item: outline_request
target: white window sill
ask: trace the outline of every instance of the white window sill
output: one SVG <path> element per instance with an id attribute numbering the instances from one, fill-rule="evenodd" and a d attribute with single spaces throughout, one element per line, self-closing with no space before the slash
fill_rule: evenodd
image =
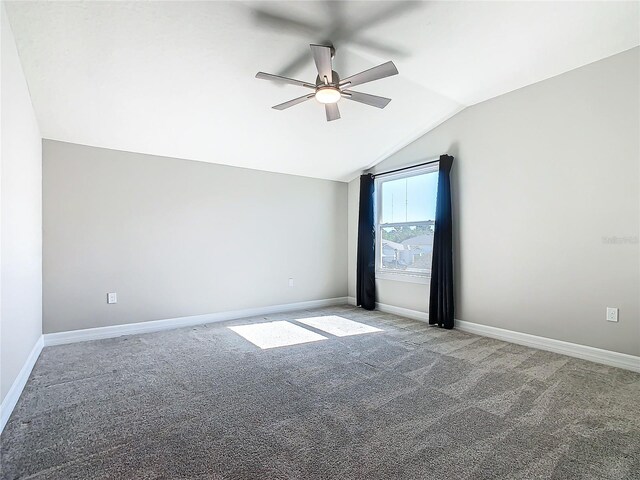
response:
<path id="1" fill-rule="evenodd" d="M 381 272 L 376 272 L 375 276 L 376 280 L 387 280 L 410 283 L 423 284 L 430 284 L 430 275 L 414 275 L 401 273 Z"/>

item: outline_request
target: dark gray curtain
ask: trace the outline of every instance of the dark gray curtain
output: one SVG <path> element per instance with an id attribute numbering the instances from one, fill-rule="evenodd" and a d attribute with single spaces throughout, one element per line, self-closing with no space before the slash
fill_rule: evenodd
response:
<path id="1" fill-rule="evenodd" d="M 375 253 L 374 198 L 374 177 L 370 174 L 360 176 L 360 193 L 357 248 L 356 301 L 357 305 L 368 310 L 375 310 Z"/>
<path id="2" fill-rule="evenodd" d="M 433 252 L 429 304 L 429 323 L 438 325 L 451 330 L 454 326 L 454 283 L 453 260 L 452 229 L 452 215 L 450 174 L 454 157 L 447 155 L 441 155 L 439 163 L 436 209 Z"/>

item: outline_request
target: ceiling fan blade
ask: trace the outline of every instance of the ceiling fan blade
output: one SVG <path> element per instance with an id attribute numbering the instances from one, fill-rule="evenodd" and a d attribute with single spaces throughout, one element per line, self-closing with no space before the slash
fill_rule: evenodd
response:
<path id="1" fill-rule="evenodd" d="M 400 49 L 388 44 L 384 43 L 362 36 L 355 38 L 351 38 L 349 41 L 353 44 L 357 45 L 387 56 L 400 57 L 407 57 L 408 55 L 406 51 Z"/>
<path id="2" fill-rule="evenodd" d="M 272 107 L 274 109 L 279 110 L 283 110 L 298 104 L 306 101 L 312 98 L 314 98 L 315 94 L 309 94 L 304 96 L 300 97 L 294 99 L 283 103 Z"/>
<path id="3" fill-rule="evenodd" d="M 400 0 L 392 2 L 385 7 L 380 8 L 372 15 L 351 26 L 353 32 L 360 32 L 364 30 L 368 30 L 383 22 L 387 22 L 401 16 L 405 16 L 413 10 L 423 8 L 422 2 L 418 2 L 411 0 Z"/>
<path id="4" fill-rule="evenodd" d="M 323 80 L 326 76 L 328 83 L 332 83 L 332 72 L 331 51 L 331 47 L 327 46 L 310 44 L 310 46 L 320 79 Z"/>
<path id="5" fill-rule="evenodd" d="M 316 85 L 306 82 L 276 75 L 266 73 L 262 72 L 258 72 L 255 78 L 275 81 L 305 87 L 315 89 Z"/>
<path id="6" fill-rule="evenodd" d="M 252 11 L 254 17 L 257 22 L 276 29 L 280 32 L 285 30 L 306 35 L 312 35 L 320 33 L 322 30 L 321 26 L 309 23 L 290 17 L 284 16 L 261 9 L 257 8 Z"/>
<path id="7" fill-rule="evenodd" d="M 341 118 L 340 113 L 338 107 L 336 103 L 328 103 L 330 104 L 325 104 L 325 109 L 327 121 L 331 121 L 336 120 Z"/>
<path id="8" fill-rule="evenodd" d="M 385 63 L 343 79 L 340 81 L 340 85 L 343 86 L 348 85 L 350 87 L 366 83 L 384 78 L 398 74 L 398 70 L 392 61 L 390 61 Z"/>
<path id="9" fill-rule="evenodd" d="M 302 70 L 308 63 L 308 52 L 304 49 L 278 72 L 283 76 L 292 75 Z"/>
<path id="10" fill-rule="evenodd" d="M 349 90 L 342 90 L 344 98 L 354 101 L 372 106 L 379 108 L 385 108 L 391 99 L 383 97 L 362 93 Z"/>

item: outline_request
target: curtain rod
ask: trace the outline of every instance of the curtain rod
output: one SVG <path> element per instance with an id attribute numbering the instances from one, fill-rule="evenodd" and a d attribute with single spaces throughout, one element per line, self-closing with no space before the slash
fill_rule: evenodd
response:
<path id="1" fill-rule="evenodd" d="M 440 156 L 439 156 L 422 163 L 405 167 L 400 168 L 384 172 L 377 173 L 371 174 L 374 178 L 380 176 L 382 176 L 406 170 L 415 168 L 432 164 L 440 162 Z"/>

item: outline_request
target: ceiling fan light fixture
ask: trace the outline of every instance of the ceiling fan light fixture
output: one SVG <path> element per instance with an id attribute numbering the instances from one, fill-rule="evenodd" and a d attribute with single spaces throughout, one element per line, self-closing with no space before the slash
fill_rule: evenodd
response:
<path id="1" fill-rule="evenodd" d="M 317 101 L 323 104 L 327 104 L 336 103 L 340 100 L 341 96 L 341 92 L 338 88 L 330 86 L 320 87 L 316 90 L 315 97 Z"/>

